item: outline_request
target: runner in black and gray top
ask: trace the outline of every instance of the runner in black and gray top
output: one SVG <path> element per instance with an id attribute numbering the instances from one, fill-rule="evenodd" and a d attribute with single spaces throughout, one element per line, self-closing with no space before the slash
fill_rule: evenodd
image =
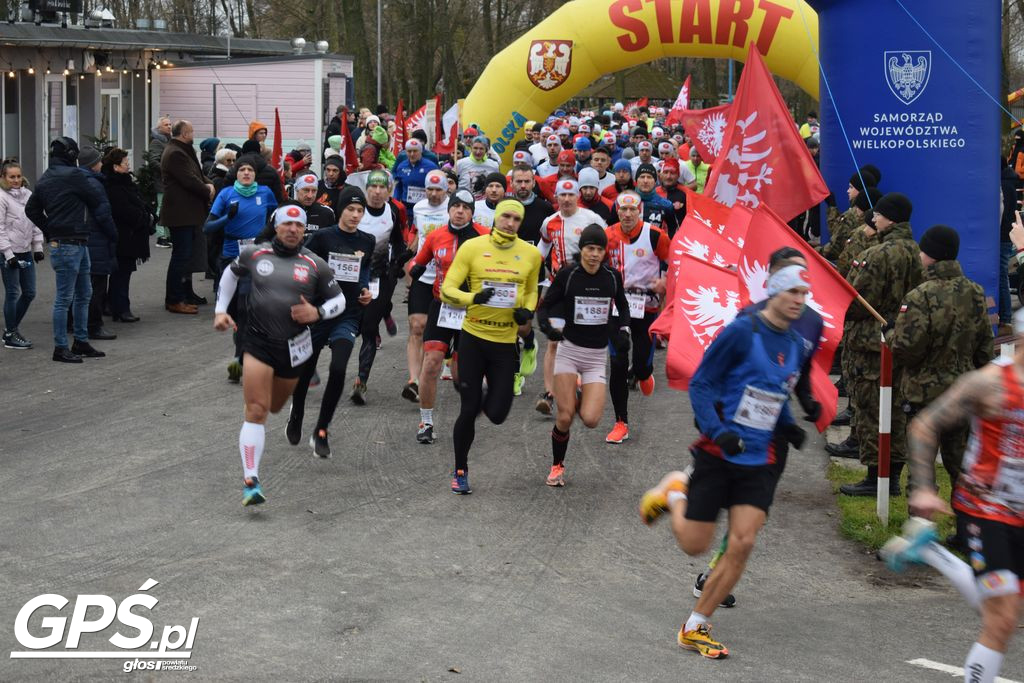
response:
<path id="1" fill-rule="evenodd" d="M 220 332 L 236 326 L 227 310 L 241 276 L 250 275 L 252 282 L 247 301 L 249 325 L 243 346 L 244 359 L 243 368 L 245 419 L 239 437 L 244 476 L 243 505 L 254 505 L 266 501 L 257 476 L 265 441 L 265 425 L 268 413 L 278 413 L 291 394 L 303 365 L 312 355 L 313 344 L 309 324 L 338 316 L 345 309 L 345 299 L 325 261 L 301 247 L 305 231 L 306 214 L 299 206 L 289 205 L 278 209 L 274 214 L 275 236 L 271 243 L 244 247 L 234 262 L 224 270 L 219 286 L 214 326 Z"/>
<path id="2" fill-rule="evenodd" d="M 577 411 L 586 427 L 595 428 L 604 412 L 607 356 L 606 350 L 610 342 L 618 352 L 627 353 L 630 342 L 629 309 L 620 274 L 603 264 L 608 237 L 600 225 L 590 224 L 580 234 L 580 261 L 560 268 L 537 310 L 538 327 L 552 341 L 558 341 L 554 366 L 554 391 L 557 410 L 555 424 L 551 433 L 553 464 L 546 482 L 549 486 L 564 486 L 564 459 L 567 448 L 571 423 Z M 577 397 L 577 375 L 582 379 L 582 395 Z M 552 315 L 562 315 L 565 319 L 560 320 Z"/>

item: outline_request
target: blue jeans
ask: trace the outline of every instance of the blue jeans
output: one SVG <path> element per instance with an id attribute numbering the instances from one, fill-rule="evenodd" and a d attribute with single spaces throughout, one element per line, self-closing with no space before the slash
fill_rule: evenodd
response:
<path id="1" fill-rule="evenodd" d="M 1004 242 L 1000 241 L 1000 250 L 998 304 L 999 324 L 1010 324 L 1012 317 L 1012 310 L 1011 293 L 1009 288 L 1008 271 L 1008 261 L 1015 253 L 1015 249 L 1012 242 Z M 1024 272 L 1020 272 L 1018 276 L 1024 276 Z"/>
<path id="2" fill-rule="evenodd" d="M 192 257 L 194 227 L 190 226 L 169 228 L 172 245 L 172 250 L 167 272 L 166 283 L 165 303 L 169 305 L 185 302 L 186 292 L 183 281 L 186 275 L 191 276 L 189 267 Z"/>
<path id="3" fill-rule="evenodd" d="M 69 307 L 73 306 L 74 337 L 77 341 L 88 342 L 88 313 L 92 290 L 90 276 L 90 260 L 87 246 L 67 243 L 51 243 L 50 263 L 56 274 L 56 290 L 53 311 L 54 342 L 56 347 L 68 347 L 67 330 L 67 315 Z"/>
<path id="4" fill-rule="evenodd" d="M 15 253 L 15 257 L 25 265 L 19 268 L 9 268 L 4 260 L 0 265 L 5 291 L 5 296 L 3 310 L 4 315 L 5 331 L 16 331 L 36 293 L 36 279 L 35 266 L 31 252 Z"/>

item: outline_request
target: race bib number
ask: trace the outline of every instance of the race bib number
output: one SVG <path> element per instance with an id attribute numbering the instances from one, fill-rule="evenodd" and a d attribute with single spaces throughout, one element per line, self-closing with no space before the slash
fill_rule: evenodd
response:
<path id="1" fill-rule="evenodd" d="M 607 324 L 611 305 L 609 297 L 576 297 L 573 320 L 576 325 L 600 325 Z"/>
<path id="2" fill-rule="evenodd" d="M 377 299 L 379 295 L 380 291 L 380 278 L 375 278 L 370 280 L 369 287 L 372 299 Z"/>
<path id="3" fill-rule="evenodd" d="M 288 340 L 290 360 L 292 367 L 298 367 L 310 358 L 313 353 L 313 344 L 310 330 L 308 327 L 302 332 Z"/>
<path id="4" fill-rule="evenodd" d="M 483 281 L 482 288 L 486 288 L 490 287 L 494 289 L 494 294 L 486 305 L 491 307 L 508 309 L 515 308 L 516 304 L 518 287 L 517 283 L 488 281 Z"/>
<path id="5" fill-rule="evenodd" d="M 437 325 L 444 328 L 456 330 L 461 330 L 466 313 L 466 309 L 461 307 L 452 306 L 446 303 L 442 303 L 438 317 Z"/>
<path id="6" fill-rule="evenodd" d="M 410 186 L 407 189 L 407 203 L 415 204 L 426 197 L 425 189 L 424 187 Z"/>
<path id="7" fill-rule="evenodd" d="M 358 282 L 360 271 L 360 258 L 354 254 L 345 254 L 330 252 L 329 255 L 328 264 L 333 273 L 336 280 L 342 282 Z"/>
<path id="8" fill-rule="evenodd" d="M 238 239 L 237 242 L 240 248 L 246 246 L 251 245 L 255 243 L 255 238 L 247 238 L 243 239 Z"/>
<path id="9" fill-rule="evenodd" d="M 627 293 L 626 296 L 629 308 L 630 319 L 644 319 L 645 309 L 646 295 L 642 293 Z"/>
<path id="10" fill-rule="evenodd" d="M 1024 458 L 1012 458 L 1007 455 L 1003 457 L 1000 463 L 998 476 L 993 487 L 993 492 L 1001 501 L 1005 501 L 1006 505 L 1016 510 L 1024 510 Z"/>
<path id="11" fill-rule="evenodd" d="M 778 418 L 787 399 L 786 395 L 776 393 L 747 386 L 732 421 L 738 424 L 761 431 L 770 431 L 774 430 Z"/>

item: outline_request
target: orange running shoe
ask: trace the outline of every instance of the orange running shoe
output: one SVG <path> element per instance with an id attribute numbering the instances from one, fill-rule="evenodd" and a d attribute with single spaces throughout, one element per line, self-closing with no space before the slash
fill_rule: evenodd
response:
<path id="1" fill-rule="evenodd" d="M 606 437 L 606 442 L 609 443 L 619 444 L 629 439 L 629 431 L 627 423 L 621 421 L 617 421 L 612 430 Z"/>
<path id="2" fill-rule="evenodd" d="M 690 631 L 684 631 L 685 623 L 677 636 L 678 644 L 684 649 L 696 651 L 704 657 L 715 659 L 728 657 L 729 653 L 728 649 L 722 644 L 714 640 L 711 636 L 711 624 L 700 624 L 697 628 Z"/>
<path id="3" fill-rule="evenodd" d="M 657 485 L 643 494 L 639 506 L 639 510 L 643 524 L 650 525 L 665 512 L 669 510 L 667 496 L 669 491 L 675 490 L 684 493 L 688 492 L 689 475 L 687 471 L 674 471 L 665 475 Z"/>
<path id="4" fill-rule="evenodd" d="M 563 464 L 552 465 L 549 475 L 546 480 L 546 485 L 554 487 L 564 487 L 565 485 L 564 475 L 565 469 Z"/>
<path id="5" fill-rule="evenodd" d="M 639 386 L 641 393 L 645 396 L 649 396 L 653 393 L 655 386 L 655 380 L 653 375 L 645 379 L 639 381 Z"/>

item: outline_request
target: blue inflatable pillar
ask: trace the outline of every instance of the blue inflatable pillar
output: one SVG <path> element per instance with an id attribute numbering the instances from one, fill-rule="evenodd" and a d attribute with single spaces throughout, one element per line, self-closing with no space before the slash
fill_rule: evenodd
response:
<path id="1" fill-rule="evenodd" d="M 904 192 L 913 202 L 912 224 L 916 238 L 933 224 L 951 225 L 961 236 L 960 259 L 967 276 L 984 286 L 986 293 L 997 300 L 1000 207 L 997 156 L 1002 153 L 1000 137 L 1001 109 L 957 66 L 957 62 L 989 93 L 1001 101 L 1001 3 L 997 0 L 900 0 L 914 19 L 896 1 L 818 0 L 811 2 L 819 14 L 819 42 L 822 65 L 836 102 L 834 107 L 823 81 L 820 90 L 821 122 L 821 170 L 842 211 L 847 208 L 846 187 L 856 167 L 839 124 L 838 109 L 858 165 L 873 164 L 882 171 L 881 192 Z"/>

